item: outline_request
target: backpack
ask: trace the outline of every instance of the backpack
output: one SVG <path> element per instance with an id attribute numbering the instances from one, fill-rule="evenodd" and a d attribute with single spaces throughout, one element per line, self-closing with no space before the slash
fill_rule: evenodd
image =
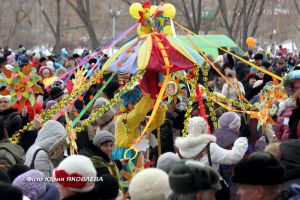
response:
<path id="1" fill-rule="evenodd" d="M 6 170 L 12 166 L 18 163 L 18 160 L 13 152 L 9 149 L 5 147 L 0 147 L 0 169 L 2 169 Z"/>

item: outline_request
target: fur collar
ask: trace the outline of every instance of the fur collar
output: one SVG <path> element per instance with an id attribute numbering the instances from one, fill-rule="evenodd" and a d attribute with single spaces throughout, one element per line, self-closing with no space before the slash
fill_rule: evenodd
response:
<path id="1" fill-rule="evenodd" d="M 207 144 L 209 141 L 215 143 L 216 141 L 216 137 L 214 135 L 208 134 L 202 134 L 198 136 L 197 136 L 177 137 L 175 141 L 175 146 L 180 149 L 184 149 L 194 147 L 192 146 L 196 146 L 200 144 Z"/>

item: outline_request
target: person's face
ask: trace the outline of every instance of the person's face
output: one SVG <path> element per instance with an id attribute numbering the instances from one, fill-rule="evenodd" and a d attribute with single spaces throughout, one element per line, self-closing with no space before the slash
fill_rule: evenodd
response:
<path id="1" fill-rule="evenodd" d="M 256 63 L 257 64 L 255 65 L 262 66 L 263 62 L 263 60 L 257 60 Z"/>
<path id="2" fill-rule="evenodd" d="M 284 67 L 284 62 L 282 61 L 278 61 L 277 64 L 277 68 L 281 69 L 282 68 Z"/>
<path id="3" fill-rule="evenodd" d="M 221 83 L 225 83 L 225 80 L 221 77 L 217 77 L 218 82 Z"/>
<path id="4" fill-rule="evenodd" d="M 112 155 L 112 154 L 114 147 L 114 143 L 112 142 L 109 142 L 105 143 L 100 146 L 100 150 L 104 152 L 107 156 L 111 157 Z"/>
<path id="5" fill-rule="evenodd" d="M 137 102 L 131 102 L 133 103 L 129 103 L 127 106 L 127 108 L 129 111 L 133 110 Z"/>
<path id="6" fill-rule="evenodd" d="M 294 91 L 298 91 L 300 88 L 300 79 L 297 79 L 293 81 L 293 85 Z"/>
<path id="7" fill-rule="evenodd" d="M 259 197 L 261 196 L 260 193 L 259 187 L 261 186 L 255 186 L 244 184 L 239 184 L 238 187 L 237 194 L 240 198 L 242 200 L 255 200 L 259 199 Z"/>
<path id="8" fill-rule="evenodd" d="M 255 85 L 253 84 L 257 81 L 256 80 L 255 78 L 250 78 L 249 83 L 251 85 Z"/>
<path id="9" fill-rule="evenodd" d="M 261 79 L 263 79 L 265 73 L 261 71 L 258 71 L 257 76 Z"/>
<path id="10" fill-rule="evenodd" d="M 217 193 L 213 190 L 210 190 L 204 193 L 202 192 L 198 192 L 196 196 L 196 200 L 215 200 L 215 193 Z"/>
<path id="11" fill-rule="evenodd" d="M 49 78 L 50 76 L 51 75 L 49 70 L 44 70 L 43 73 L 43 77 L 45 78 Z"/>
<path id="12" fill-rule="evenodd" d="M 3 110 L 5 110 L 9 108 L 8 103 L 9 103 L 8 100 L 9 99 L 3 98 L 1 99 L 0 100 L 0 108 L 1 112 Z"/>

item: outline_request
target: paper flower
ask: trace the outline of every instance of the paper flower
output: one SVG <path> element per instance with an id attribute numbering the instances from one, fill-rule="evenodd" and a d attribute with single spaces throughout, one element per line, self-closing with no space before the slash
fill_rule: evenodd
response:
<path id="1" fill-rule="evenodd" d="M 37 84 L 38 80 L 39 81 L 43 79 L 33 70 L 31 70 L 33 66 L 32 65 L 28 65 L 23 67 L 21 72 L 18 66 L 14 66 L 13 72 L 8 70 L 4 67 L 2 67 L 2 71 L 3 73 L 6 77 L 6 79 L 1 79 L 0 82 L 0 87 L 5 86 L 5 89 L 1 91 L 0 92 L 1 95 L 10 95 L 11 97 L 10 105 L 13 105 L 17 103 L 19 106 L 19 111 L 21 111 L 25 105 L 25 104 L 28 99 L 32 107 L 35 103 L 35 93 L 42 93 L 43 95 L 43 89 L 39 86 Z"/>

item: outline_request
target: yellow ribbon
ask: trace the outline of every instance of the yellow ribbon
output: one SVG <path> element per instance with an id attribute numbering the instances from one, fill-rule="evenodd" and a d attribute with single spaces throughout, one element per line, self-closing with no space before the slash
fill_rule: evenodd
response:
<path id="1" fill-rule="evenodd" d="M 277 79 L 281 81 L 283 80 L 283 78 L 278 76 L 279 75 L 274 74 L 271 72 L 248 61 L 244 59 L 239 56 L 234 54 L 227 50 L 218 46 L 212 42 L 204 38 L 199 35 L 198 35 L 181 25 L 174 20 L 174 23 L 179 27 L 193 35 L 194 35 L 202 40 L 215 47 L 229 54 L 245 63 L 249 65 L 250 66 L 252 66 L 258 70 L 259 70 Z"/>
<path id="2" fill-rule="evenodd" d="M 167 82 L 171 79 L 170 72 L 170 68 L 171 68 L 167 53 L 166 52 L 165 48 L 159 37 L 157 35 L 153 34 L 152 36 L 156 41 L 157 42 L 163 57 L 165 65 L 164 67 L 166 70 L 166 76 L 164 80 L 158 96 L 154 106 L 153 110 L 149 119 L 145 127 L 139 137 L 136 138 L 133 143 L 126 151 L 125 153 L 126 153 L 131 149 L 135 149 L 135 147 L 134 147 L 142 138 L 148 129 L 150 125 L 154 119 L 156 113 L 159 107 L 159 105 L 162 99 L 166 88 Z M 126 156 L 125 154 L 124 157 Z"/>

